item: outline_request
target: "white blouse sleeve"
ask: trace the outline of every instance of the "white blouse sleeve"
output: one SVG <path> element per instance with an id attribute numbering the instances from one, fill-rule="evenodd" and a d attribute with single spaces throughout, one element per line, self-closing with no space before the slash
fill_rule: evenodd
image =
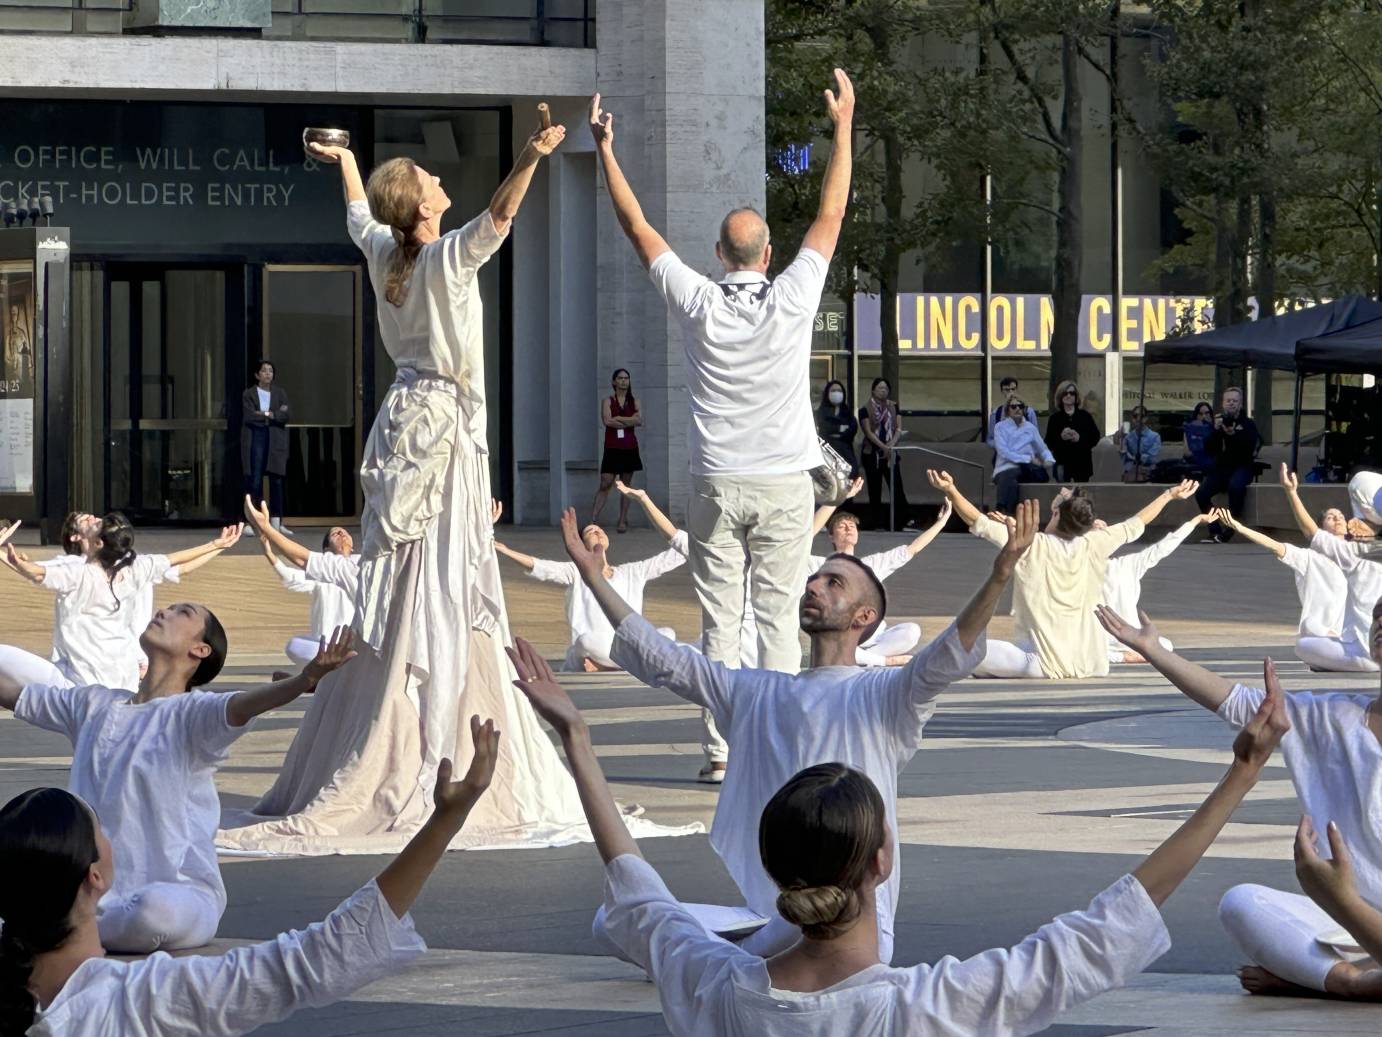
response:
<path id="1" fill-rule="evenodd" d="M 625 854 L 606 864 L 604 930 L 628 958 L 649 972 L 656 986 L 667 1020 L 685 1020 L 693 1017 L 704 990 L 716 974 L 724 970 L 736 959 L 748 954 L 726 941 L 710 935 L 671 894 L 655 870 L 641 857 Z"/>
<path id="2" fill-rule="evenodd" d="M 275 559 L 273 566 L 281 581 L 282 586 L 289 591 L 299 593 L 309 593 L 312 589 L 312 582 L 303 570 L 288 564 L 279 559 Z"/>
<path id="3" fill-rule="evenodd" d="M 1162 918 L 1138 879 L 1126 875 L 1094 899 L 1086 910 L 1061 915 L 1010 949 L 993 949 L 963 961 L 947 956 L 933 966 L 916 967 L 908 999 L 913 1015 L 947 1020 L 951 1032 L 983 1037 L 1006 1037 L 1036 1033 L 1050 1026 L 1061 1012 L 1126 983 L 1168 950 L 1171 942 Z"/>
<path id="4" fill-rule="evenodd" d="M 347 228 L 350 238 L 365 255 L 371 266 L 383 260 L 396 245 L 391 229 L 375 220 L 370 212 L 367 200 L 360 200 L 347 203 Z"/>
<path id="5" fill-rule="evenodd" d="M 629 564 L 628 568 L 633 569 L 639 580 L 646 581 L 651 581 L 685 564 L 688 555 L 672 546 L 655 556 Z"/>
<path id="6" fill-rule="evenodd" d="M 309 553 L 307 564 L 304 571 L 309 579 L 336 587 L 352 597 L 356 594 L 359 578 L 359 567 L 353 556 L 347 557 L 332 553 L 315 551 Z"/>
<path id="7" fill-rule="evenodd" d="M 565 563 L 542 559 L 534 559 L 534 564 L 528 575 L 535 580 L 567 586 L 572 586 L 580 582 L 579 572 L 574 564 L 569 562 Z"/>
<path id="8" fill-rule="evenodd" d="M 301 930 L 289 931 L 263 943 L 240 947 L 218 957 L 196 956 L 173 958 L 162 952 L 132 966 L 125 983 L 125 1006 L 138 1014 L 139 1031 L 174 1037 L 233 1037 L 285 1018 L 299 1010 L 332 1004 L 362 987 L 395 972 L 425 951 L 425 944 L 415 932 L 410 917 L 396 918 L 373 880 L 321 921 Z"/>
<path id="9" fill-rule="evenodd" d="M 921 741 L 923 727 L 934 712 L 934 700 L 952 684 L 970 675 L 983 659 L 986 651 L 986 635 L 981 633 L 970 650 L 966 650 L 962 645 L 956 625 L 952 623 L 943 633 L 928 644 L 903 667 L 881 669 L 885 682 L 885 712 L 900 746 L 914 749 Z"/>
<path id="10" fill-rule="evenodd" d="M 663 636 L 642 616 L 632 612 L 616 628 L 611 654 L 612 661 L 649 686 L 666 688 L 682 698 L 710 709 L 721 726 L 728 727 L 732 704 L 731 683 L 735 673 L 721 663 L 712 661 L 696 648 L 679 644 Z"/>
<path id="11" fill-rule="evenodd" d="M 447 271 L 453 276 L 477 269 L 490 259 L 504 243 L 508 233 L 501 234 L 495 226 L 490 212 L 487 208 L 459 229 L 446 233 L 441 239 Z"/>

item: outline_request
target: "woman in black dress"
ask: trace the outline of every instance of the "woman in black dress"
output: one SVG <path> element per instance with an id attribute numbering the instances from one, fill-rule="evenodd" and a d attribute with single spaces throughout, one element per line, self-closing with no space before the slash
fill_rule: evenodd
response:
<path id="1" fill-rule="evenodd" d="M 1053 396 L 1053 411 L 1048 420 L 1044 439 L 1056 461 L 1055 478 L 1057 482 L 1089 482 L 1093 473 L 1092 450 L 1102 437 L 1092 415 L 1083 408 L 1083 399 L 1074 381 L 1064 381 L 1058 385 Z"/>
<path id="2" fill-rule="evenodd" d="M 590 524 L 597 524 L 616 477 L 626 485 L 633 486 L 633 473 L 643 470 L 635 429 L 643 423 L 638 403 L 631 389 L 631 379 L 628 370 L 621 368 L 614 370 L 612 378 L 613 393 L 601 402 L 601 419 L 605 431 L 604 450 L 600 470 L 600 484 L 594 499 Z M 629 497 L 621 494 L 617 532 L 626 533 Z"/>
<path id="3" fill-rule="evenodd" d="M 858 424 L 847 401 L 844 384 L 837 380 L 831 380 L 824 386 L 815 416 L 817 435 L 827 441 L 851 466 L 851 476 L 859 474 L 859 467 L 854 442 L 858 429 Z"/>

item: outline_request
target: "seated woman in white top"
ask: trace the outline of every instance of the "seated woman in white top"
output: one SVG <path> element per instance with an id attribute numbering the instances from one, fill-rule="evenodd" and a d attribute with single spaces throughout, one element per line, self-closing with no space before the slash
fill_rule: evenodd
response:
<path id="1" fill-rule="evenodd" d="M 1338 667 L 1350 671 L 1357 669 L 1342 644 L 1347 594 L 1347 583 L 1339 566 L 1320 552 L 1280 542 L 1239 522 L 1227 509 L 1213 509 L 1213 519 L 1241 534 L 1248 540 L 1267 549 L 1292 570 L 1300 609 L 1295 647 L 1295 655 L 1315 671 L 1330 671 Z M 1347 519 L 1339 509 L 1329 508 L 1321 516 L 1318 529 L 1322 533 L 1342 539 L 1347 536 Z M 1135 610 L 1115 607 L 1115 611 L 1124 616 L 1135 614 Z"/>
<path id="2" fill-rule="evenodd" d="M 242 526 L 226 526 L 216 540 L 168 555 L 138 555 L 134 548 L 134 528 L 122 514 L 114 511 L 99 519 L 83 513 L 72 513 L 64 524 L 64 554 L 35 563 L 9 543 L 2 563 L 32 584 L 55 592 L 52 659 L 67 683 L 130 688 L 137 685 L 147 661 L 139 648 L 139 638 L 153 616 L 153 584 L 166 581 L 176 582 L 238 542 Z"/>
<path id="3" fill-rule="evenodd" d="M 1330 823 L 1351 852 L 1359 897 L 1374 910 L 1382 908 L 1382 790 L 1377 781 L 1382 768 L 1382 696 L 1343 691 L 1294 692 L 1284 698 L 1291 731 L 1283 743 L 1283 756 L 1302 809 L 1319 829 Z M 1338 922 L 1307 897 L 1253 884 L 1231 887 L 1219 905 L 1220 922 L 1253 963 L 1239 971 L 1244 988 L 1253 993 L 1308 990 L 1340 997 L 1382 999 L 1382 971 Z M 1140 612 L 1139 627 L 1106 609 L 1099 609 L 1100 623 L 1124 644 L 1137 651 L 1186 696 L 1238 729 L 1248 726 L 1263 702 L 1281 694 L 1270 659 L 1264 667 L 1264 689 L 1236 683 L 1162 648 L 1152 621 Z M 1374 656 L 1382 660 L 1382 601 L 1373 609 L 1372 640 Z"/>
<path id="4" fill-rule="evenodd" d="M 427 950 L 407 913 L 445 849 L 492 778 L 499 736 L 492 723 L 471 719 L 476 754 L 464 779 L 451 783 L 449 759 L 439 767 L 433 814 L 396 858 L 322 922 L 216 956 L 171 957 L 162 951 L 138 962 L 106 959 L 98 923 L 99 906 L 120 875 L 122 864 L 91 806 L 68 792 L 47 787 L 22 793 L 0 810 L 0 858 L 6 862 L 5 882 L 0 885 L 0 1033 L 41 1037 L 233 1037 L 285 1018 L 303 1008 L 326 1006 L 403 967 Z"/>
<path id="5" fill-rule="evenodd" d="M 522 566 L 533 579 L 566 586 L 565 608 L 571 642 L 561 669 L 567 671 L 602 672 L 622 669 L 611 657 L 615 631 L 572 563 L 537 558 L 511 549 L 496 540 L 494 546 L 497 552 Z M 605 576 L 634 611 L 642 613 L 646 584 L 683 565 L 687 558 L 687 534 L 680 531 L 669 549 L 649 558 L 615 566 L 607 561 L 610 540 L 599 525 L 590 524 L 581 533 L 582 542 L 603 561 Z M 662 636 L 675 640 L 676 634 L 672 628 L 657 628 Z M 497 500 L 492 507 L 493 519 L 497 521 L 503 509 Z"/>
<path id="6" fill-rule="evenodd" d="M 778 888 L 778 911 L 800 929 L 791 947 L 765 959 L 708 933 L 671 893 L 628 833 L 604 779 L 583 718 L 532 647 L 519 639 L 514 655 L 519 687 L 561 737 L 595 841 L 606 867 L 605 925 L 623 954 L 647 970 L 657 987 L 671 1034 L 722 1037 L 892 1037 L 903 1034 L 984 1034 L 988 1037 L 1033 1033 L 1050 1025 L 1064 1010 L 1123 984 L 1167 951 L 1171 942 L 1158 910 L 1201 857 L 1256 779 L 1288 725 L 1280 694 L 1270 697 L 1236 742 L 1229 772 L 1191 819 L 1134 870 L 1096 897 L 1087 909 L 1060 916 L 1009 949 L 991 949 L 963 961 L 952 958 L 906 968 L 890 967 L 881 961 L 875 897 L 891 871 L 897 844 L 878 789 L 865 775 L 840 763 L 821 763 L 799 772 L 777 791 L 762 811 L 757 834 L 762 863 Z"/>
<path id="7" fill-rule="evenodd" d="M 988 638 L 984 661 L 974 671 L 974 677 L 1041 679 L 1103 677 L 1109 673 L 1108 639 L 1094 618 L 1094 609 L 1102 600 L 1109 557 L 1118 547 L 1136 540 L 1170 501 L 1191 498 L 1199 484 L 1188 480 L 1161 493 L 1132 518 L 1097 530 L 1093 502 L 1086 496 L 1074 496 L 1061 503 L 1053 530 L 1041 533 L 1016 567 L 1013 598 L 1014 642 Z M 949 473 L 927 470 L 931 484 L 945 495 L 972 533 L 1000 547 L 1007 541 L 1007 526 L 983 515 L 958 491 Z"/>
<path id="8" fill-rule="evenodd" d="M 356 627 L 356 598 L 359 580 L 359 557 L 353 553 L 354 539 L 345 527 L 333 526 L 324 534 L 320 551 L 310 551 L 274 526 L 267 507 L 262 501 L 257 509 L 248 494 L 244 502 L 246 516 L 260 538 L 265 554 L 287 591 L 311 594 L 309 634 L 291 637 L 283 651 L 297 665 L 304 666 L 315 657 L 319 641 L 341 626 Z M 277 558 L 276 551 L 288 562 Z"/>
<path id="9" fill-rule="evenodd" d="M 136 691 L 96 685 L 72 686 L 49 663 L 14 648 L 0 647 L 0 706 L 14 711 L 16 718 L 67 737 L 73 746 L 69 788 L 102 816 L 110 829 L 120 870 L 100 905 L 98 928 L 106 948 L 127 953 L 201 946 L 213 938 L 227 901 L 213 842 L 221 811 L 213 774 L 233 743 L 257 716 L 291 702 L 352 656 L 347 628 L 301 673 L 291 679 L 233 693 L 199 691 L 219 675 L 227 653 L 226 635 L 216 616 L 202 606 L 181 604 L 159 610 L 141 640 L 150 664 Z M 51 672 L 48 682 L 40 678 L 45 665 Z"/>
<path id="10" fill-rule="evenodd" d="M 1297 524 L 1308 540 L 1311 551 L 1334 563 L 1342 572 L 1346 588 L 1341 634 L 1332 637 L 1318 636 L 1311 638 L 1307 647 L 1310 657 L 1306 661 L 1315 668 L 1339 672 L 1376 672 L 1379 668 L 1369 644 L 1369 630 L 1373 606 L 1382 594 L 1382 557 L 1373 557 L 1370 548 L 1381 520 L 1372 504 L 1373 484 L 1382 480 L 1378 473 L 1362 472 L 1354 476 L 1348 485 L 1354 516 L 1341 537 L 1317 525 L 1299 497 L 1297 475 L 1281 464 L 1281 481 Z"/>

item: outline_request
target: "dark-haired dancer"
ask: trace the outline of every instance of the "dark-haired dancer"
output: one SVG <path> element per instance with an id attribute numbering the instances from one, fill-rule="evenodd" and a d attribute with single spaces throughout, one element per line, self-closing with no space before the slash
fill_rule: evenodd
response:
<path id="1" fill-rule="evenodd" d="M 328 681 L 311 703 L 274 784 L 240 826 L 219 832 L 218 843 L 228 848 L 286 853 L 384 852 L 398 848 L 425 819 L 438 763 L 445 756 L 464 766 L 470 757 L 469 733 L 457 722 L 462 715 L 492 715 L 508 734 L 500 751 L 495 795 L 487 796 L 462 837 L 467 845 L 547 845 L 579 838 L 585 827 L 569 776 L 535 715 L 507 682 L 507 618 L 489 511 L 491 502 L 484 359 L 484 321 L 478 284 L 480 268 L 502 247 L 539 164 L 565 137 L 561 126 L 535 130 L 484 210 L 458 229 L 442 233 L 442 219 L 452 204 L 440 180 L 406 156 L 390 159 L 371 171 L 367 187 L 348 148 L 313 146 L 318 159 L 339 164 L 346 200 L 346 230 L 365 258 L 376 298 L 380 336 L 397 372 L 372 426 L 361 464 L 362 515 L 357 613 L 361 656 Z"/>
<path id="2" fill-rule="evenodd" d="M 5 921 L 0 937 L 0 1037 L 238 1037 L 304 1008 L 326 1006 L 399 969 L 426 950 L 407 913 L 444 852 L 492 780 L 501 735 L 493 724 L 471 717 L 473 760 L 464 779 L 452 783 L 450 760 L 442 760 L 432 798 L 436 809 L 405 848 L 374 878 L 319 923 L 219 955 L 170 956 L 160 952 L 137 962 L 104 958 L 98 915 L 108 889 L 120 880 L 123 866 L 90 806 L 65 791 L 45 787 L 20 794 L 0 809 L 0 858 L 6 862 L 6 882 L 0 886 L 0 909 Z"/>
<path id="3" fill-rule="evenodd" d="M 786 777 L 752 812 L 753 850 L 780 913 L 791 922 L 782 952 L 766 959 L 707 933 L 695 915 L 674 897 L 622 824 L 582 717 L 538 654 L 520 640 L 515 655 L 519 686 L 562 739 L 605 870 L 605 930 L 624 956 L 646 969 L 657 986 L 667 1027 L 677 1037 L 891 1037 L 900 1033 L 1007 1037 L 1043 1031 L 1063 1011 L 1125 983 L 1170 948 L 1170 938 L 1158 910 L 1188 875 L 1251 787 L 1289 726 L 1280 693 L 1268 696 L 1234 744 L 1234 758 L 1225 777 L 1190 819 L 1137 867 L 1096 897 L 1087 909 L 1059 916 L 1013 947 L 906 968 L 888 968 L 884 902 L 895 893 L 898 830 L 890 797 L 892 772 L 884 785 L 839 760 L 823 761 Z"/>
<path id="4" fill-rule="evenodd" d="M 108 825 L 120 871 L 101 901 L 98 921 L 102 942 L 110 950 L 131 953 L 200 946 L 212 939 L 227 901 L 212 843 L 221 812 L 213 780 L 214 770 L 251 720 L 312 690 L 320 679 L 350 658 L 351 631 L 342 628 L 299 676 L 227 695 L 199 690 L 219 674 L 228 651 L 224 629 L 208 608 L 185 603 L 158 610 L 140 641 L 150 663 L 137 691 L 101 686 L 44 685 L 28 680 L 43 661 L 13 648 L 0 648 L 0 707 L 11 709 L 19 719 L 66 736 L 74 746 L 69 785 Z"/>
<path id="5" fill-rule="evenodd" d="M 616 632 L 612 658 L 644 683 L 665 688 L 711 712 L 736 756 L 736 765 L 727 770 L 710 838 L 751 909 L 769 922 L 744 943 L 756 953 L 773 954 L 795 939 L 795 931 L 776 911 L 777 890 L 758 858 L 756 827 L 762 807 L 787 778 L 804 766 L 839 759 L 867 773 L 883 791 L 890 825 L 896 826 L 896 777 L 918 749 L 936 699 L 952 683 L 968 675 L 983 656 L 984 632 L 1002 591 L 1039 526 L 1035 501 L 1023 504 L 989 576 L 950 627 L 902 667 L 859 668 L 856 651 L 886 616 L 886 595 L 881 580 L 860 560 L 848 554 L 833 554 L 806 582 L 799 608 L 800 627 L 810 638 L 810 666 L 795 675 L 764 669 L 731 668 L 665 638 L 623 601 L 604 578 L 602 562 L 579 540 L 574 511 L 568 509 L 561 522 L 567 550 Z M 893 922 L 900 879 L 897 868 L 891 868 L 878 895 L 878 927 L 883 961 L 891 955 Z"/>
<path id="6" fill-rule="evenodd" d="M 138 554 L 134 547 L 134 528 L 122 514 L 114 511 L 99 520 L 78 513 L 68 518 L 74 537 L 64 538 L 64 555 L 45 562 L 31 562 L 11 544 L 6 546 L 5 566 L 33 584 L 56 593 L 52 661 L 69 682 L 130 689 L 138 684 L 143 663 L 138 640 L 153 614 L 153 584 L 166 580 L 177 581 L 182 573 L 191 571 L 235 544 L 242 533 L 239 526 L 224 527 L 221 536 L 200 546 L 169 554 Z"/>
<path id="7" fill-rule="evenodd" d="M 1159 494 L 1132 518 L 1098 529 L 1092 500 L 1078 494 L 1062 502 L 1053 525 L 1040 534 L 1017 568 L 1013 601 L 1014 642 L 988 639 L 986 656 L 973 675 L 985 678 L 1082 678 L 1109 674 L 1108 639 L 1094 618 L 1094 609 L 1103 599 L 1105 577 L 1110 555 L 1119 547 L 1137 539 L 1170 501 L 1192 498 L 1198 484 L 1188 480 Z M 1009 535 L 1008 526 L 983 515 L 958 491 L 949 473 L 927 470 L 930 483 L 950 500 L 959 518 L 968 525 L 972 533 L 1002 549 Z"/>

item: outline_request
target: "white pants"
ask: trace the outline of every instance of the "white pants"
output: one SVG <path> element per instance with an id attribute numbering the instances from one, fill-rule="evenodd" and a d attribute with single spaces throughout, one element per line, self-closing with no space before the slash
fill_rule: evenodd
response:
<path id="1" fill-rule="evenodd" d="M 688 526 L 691 574 L 702 613 L 703 641 L 707 657 L 733 667 L 739 660 L 747 565 L 750 598 L 755 618 L 760 662 L 763 667 L 793 674 L 800 670 L 801 652 L 797 606 L 808 573 L 813 497 L 809 474 L 801 472 L 781 475 L 693 476 Z M 728 751 L 707 712 L 703 711 L 703 746 L 710 761 L 724 758 Z"/>
<path id="2" fill-rule="evenodd" d="M 222 911 L 214 897 L 206 890 L 184 884 L 163 882 L 142 887 L 127 898 L 103 897 L 98 909 L 98 929 L 102 944 L 109 951 L 127 954 L 139 954 L 205 946 L 215 937 Z"/>
<path id="3" fill-rule="evenodd" d="M 1109 638 L 1108 655 L 1110 664 L 1123 664 L 1125 654 L 1134 651 L 1115 639 Z M 1158 640 L 1162 648 L 1168 651 L 1174 651 L 1174 644 L 1167 637 L 1159 637 Z"/>
<path id="4" fill-rule="evenodd" d="M 320 640 L 305 636 L 295 636 L 288 641 L 284 648 L 284 652 L 292 662 L 299 666 L 305 666 L 314 660 L 320 648 Z"/>
<path id="5" fill-rule="evenodd" d="M 1318 670 L 1337 672 L 1378 672 L 1378 664 L 1372 661 L 1364 647 L 1351 639 L 1316 636 L 1298 637 L 1295 643 L 1295 654 L 1301 661 Z"/>
<path id="6" fill-rule="evenodd" d="M 562 669 L 569 672 L 581 672 L 584 668 L 584 660 L 588 658 L 598 666 L 604 669 L 616 670 L 621 669 L 612 659 L 613 635 L 612 631 L 608 634 L 588 633 L 577 636 L 567 650 Z M 657 628 L 658 634 L 670 640 L 676 641 L 676 633 L 673 628 Z"/>
<path id="7" fill-rule="evenodd" d="M 918 624 L 905 622 L 890 626 L 883 622 L 869 640 L 856 649 L 856 662 L 861 666 L 874 667 L 887 665 L 887 657 L 907 654 L 920 640 L 922 631 Z"/>
<path id="8" fill-rule="evenodd" d="M 1320 943 L 1317 937 L 1340 929 L 1338 924 L 1308 897 L 1254 884 L 1242 884 L 1229 889 L 1221 900 L 1218 913 L 1221 924 L 1239 947 L 1253 962 L 1284 980 L 1309 989 L 1324 991 L 1326 975 L 1341 962 L 1362 959 L 1360 955 L 1345 955 Z"/>
<path id="9" fill-rule="evenodd" d="M 32 684 L 65 688 L 74 686 L 74 682 L 56 665 L 48 660 L 13 646 L 0 645 L 0 671 L 15 680 L 22 687 Z"/>
<path id="10" fill-rule="evenodd" d="M 975 678 L 1017 678 L 1038 679 L 1045 678 L 1034 645 L 1030 642 L 1011 642 L 989 638 L 984 659 L 973 672 Z"/>

